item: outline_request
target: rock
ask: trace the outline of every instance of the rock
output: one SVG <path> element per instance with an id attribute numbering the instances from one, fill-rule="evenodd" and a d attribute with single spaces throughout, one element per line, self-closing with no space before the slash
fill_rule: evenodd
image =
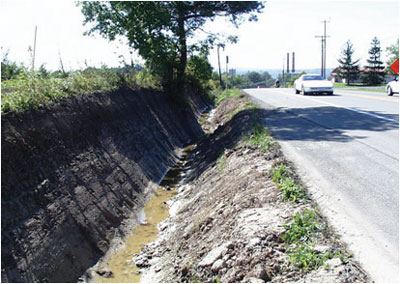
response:
<path id="1" fill-rule="evenodd" d="M 248 242 L 249 246 L 254 246 L 258 245 L 261 241 L 261 239 L 257 237 L 255 238 L 250 239 L 249 244 Z"/>
<path id="2" fill-rule="evenodd" d="M 140 255 L 134 259 L 135 263 L 136 266 L 140 268 L 150 267 L 148 266 L 150 266 L 149 261 L 150 260 L 146 257 L 142 255 Z"/>
<path id="3" fill-rule="evenodd" d="M 320 244 L 318 246 L 317 244 L 314 248 L 315 251 L 319 253 L 324 253 L 330 250 L 330 247 L 328 245 L 324 245 Z"/>
<path id="4" fill-rule="evenodd" d="M 220 259 L 219 259 L 217 260 L 216 260 L 212 266 L 211 270 L 216 273 L 226 266 L 226 262 L 224 260 Z"/>
<path id="5" fill-rule="evenodd" d="M 262 265 L 257 265 L 254 270 L 252 274 L 255 278 L 263 280 L 264 282 L 268 282 L 271 281 L 271 278 L 269 274 L 266 270 L 264 266 Z"/>
<path id="6" fill-rule="evenodd" d="M 198 265 L 200 267 L 211 266 L 216 260 L 220 258 L 226 253 L 228 246 L 232 245 L 231 244 L 231 242 L 227 243 L 226 243 L 210 251 L 203 259 Z"/>
<path id="7" fill-rule="evenodd" d="M 245 279 L 247 278 L 243 279 L 246 280 L 243 282 L 250 283 L 265 283 L 265 281 L 261 279 L 254 277 L 248 277 L 250 278 Z"/>
<path id="8" fill-rule="evenodd" d="M 110 278 L 114 276 L 113 275 L 112 271 L 107 268 L 99 268 L 101 269 L 97 269 L 95 272 L 101 276 L 106 278 Z"/>

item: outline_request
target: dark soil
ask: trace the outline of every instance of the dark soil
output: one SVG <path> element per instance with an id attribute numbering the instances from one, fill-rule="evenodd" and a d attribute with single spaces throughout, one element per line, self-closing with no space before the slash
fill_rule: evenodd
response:
<path id="1" fill-rule="evenodd" d="M 187 89 L 187 104 L 180 103 L 181 99 L 172 99 L 159 92 L 125 88 L 111 93 L 98 93 L 67 98 L 57 102 L 18 114 L 9 113 L 1 117 L 1 166 L 1 243 L 2 282 L 74 282 L 106 252 L 113 237 L 125 234 L 126 220 L 135 219 L 135 212 L 143 207 L 146 196 L 177 160 L 180 147 L 202 136 L 203 132 L 197 121 L 199 115 L 208 105 L 192 91 Z"/>

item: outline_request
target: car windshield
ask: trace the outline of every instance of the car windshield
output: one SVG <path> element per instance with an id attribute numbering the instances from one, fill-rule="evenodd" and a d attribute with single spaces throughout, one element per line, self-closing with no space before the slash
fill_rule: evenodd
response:
<path id="1" fill-rule="evenodd" d="M 320 76 L 305 76 L 304 75 L 303 80 L 325 80 Z"/>

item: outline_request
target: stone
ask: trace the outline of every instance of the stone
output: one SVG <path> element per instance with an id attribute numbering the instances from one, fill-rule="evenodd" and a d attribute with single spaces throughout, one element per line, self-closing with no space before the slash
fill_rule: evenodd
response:
<path id="1" fill-rule="evenodd" d="M 211 266 L 216 260 L 220 258 L 226 253 L 228 246 L 232 245 L 231 244 L 231 242 L 227 243 L 226 243 L 210 251 L 202 260 L 198 265 L 201 267 Z"/>
<path id="2" fill-rule="evenodd" d="M 220 259 L 219 259 L 217 260 L 216 260 L 212 266 L 211 270 L 216 273 L 220 271 L 220 270 L 226 266 L 226 262 L 224 260 Z"/>
<path id="3" fill-rule="evenodd" d="M 261 239 L 257 237 L 255 238 L 250 239 L 249 244 L 248 242 L 249 246 L 254 246 L 258 245 L 261 241 Z"/>
<path id="4" fill-rule="evenodd" d="M 112 271 L 107 268 L 101 268 L 95 271 L 95 272 L 101 276 L 106 278 L 110 278 L 114 276 L 113 275 Z"/>
<path id="5" fill-rule="evenodd" d="M 257 265 L 254 270 L 252 275 L 257 278 L 260 279 L 261 279 L 266 282 L 272 281 L 271 280 L 271 278 L 269 274 L 266 270 L 264 266 L 262 265 Z"/>

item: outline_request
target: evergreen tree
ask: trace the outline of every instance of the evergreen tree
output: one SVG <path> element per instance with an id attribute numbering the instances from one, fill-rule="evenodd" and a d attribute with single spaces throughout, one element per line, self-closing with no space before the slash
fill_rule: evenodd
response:
<path id="1" fill-rule="evenodd" d="M 350 82 L 357 79 L 358 78 L 360 73 L 359 66 L 358 64 L 359 60 L 353 61 L 352 58 L 354 51 L 353 46 L 350 40 L 349 39 L 346 43 L 344 48 L 341 53 L 341 57 L 342 58 L 338 59 L 339 64 L 338 73 L 339 77 L 344 78 L 346 79 L 347 85 L 350 85 Z"/>
<path id="2" fill-rule="evenodd" d="M 365 66 L 366 69 L 365 74 L 363 78 L 363 82 L 368 85 L 377 85 L 381 84 L 384 80 L 383 81 L 384 73 L 384 66 L 382 61 L 381 60 L 381 53 L 382 51 L 380 46 L 380 42 L 377 37 L 372 38 L 371 47 L 369 50 L 369 59 L 367 59 L 368 65 Z"/>

